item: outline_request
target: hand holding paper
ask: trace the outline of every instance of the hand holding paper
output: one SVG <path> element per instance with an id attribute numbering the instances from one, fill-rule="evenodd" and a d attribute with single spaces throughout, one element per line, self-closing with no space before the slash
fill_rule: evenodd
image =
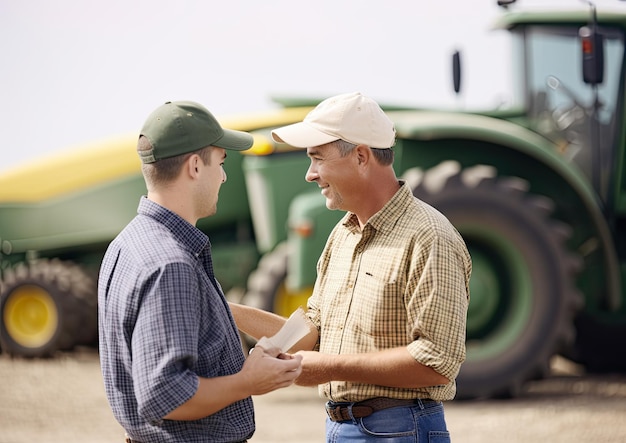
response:
<path id="1" fill-rule="evenodd" d="M 310 332 L 309 326 L 303 310 L 300 308 L 293 312 L 281 329 L 273 337 L 263 337 L 257 342 L 257 346 L 261 347 L 268 353 L 276 357 L 280 354 L 286 352 Z"/>

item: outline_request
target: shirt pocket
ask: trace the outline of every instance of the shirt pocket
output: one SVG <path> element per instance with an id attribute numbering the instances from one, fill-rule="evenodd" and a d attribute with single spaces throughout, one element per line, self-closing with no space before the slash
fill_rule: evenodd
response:
<path id="1" fill-rule="evenodd" d="M 354 314 L 352 318 L 354 329 L 364 336 L 356 339 L 363 345 L 367 347 L 382 348 L 397 346 L 405 342 L 407 327 L 407 317 L 404 299 L 404 294 L 406 283 L 402 273 L 396 268 L 388 264 L 380 263 L 376 266 L 366 267 L 360 272 L 356 281 L 351 310 Z"/>

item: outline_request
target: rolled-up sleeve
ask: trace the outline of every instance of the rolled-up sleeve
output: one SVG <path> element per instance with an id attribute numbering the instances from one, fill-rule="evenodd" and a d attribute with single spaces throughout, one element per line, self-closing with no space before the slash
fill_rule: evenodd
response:
<path id="1" fill-rule="evenodd" d="M 193 267 L 183 263 L 171 263 L 160 269 L 144 282 L 141 294 L 139 314 L 132 335 L 132 373 L 139 414 L 146 420 L 150 422 L 158 421 L 191 398 L 197 390 L 199 382 L 196 373 L 191 370 L 198 358 L 197 347 L 200 321 L 199 290 Z"/>
<path id="2" fill-rule="evenodd" d="M 409 285 L 412 290 L 407 301 L 409 321 L 413 326 L 411 333 L 414 339 L 407 347 L 408 351 L 418 362 L 432 368 L 440 374 L 451 380 L 455 379 L 465 358 L 465 346 L 466 318 L 469 299 L 468 285 L 471 262 L 462 241 L 448 231 L 434 235 L 427 241 L 422 242 L 423 247 L 415 251 L 416 255 L 414 262 L 419 270 L 415 272 L 415 278 Z"/>

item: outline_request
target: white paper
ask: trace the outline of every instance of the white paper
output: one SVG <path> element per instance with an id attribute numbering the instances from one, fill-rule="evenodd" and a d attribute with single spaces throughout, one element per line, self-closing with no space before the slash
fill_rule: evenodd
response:
<path id="1" fill-rule="evenodd" d="M 261 347 L 267 351 L 271 352 L 273 350 L 278 351 L 277 354 L 286 352 L 309 333 L 310 331 L 306 317 L 302 308 L 299 308 L 293 312 L 281 329 L 272 337 L 263 337 L 257 342 L 257 346 Z"/>

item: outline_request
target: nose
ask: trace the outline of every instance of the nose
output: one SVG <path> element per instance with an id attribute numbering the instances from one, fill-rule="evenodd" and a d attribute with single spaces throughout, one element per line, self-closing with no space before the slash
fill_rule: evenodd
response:
<path id="1" fill-rule="evenodd" d="M 319 176 L 313 164 L 310 164 L 310 165 L 305 175 L 305 180 L 308 182 L 313 182 L 319 178 Z"/>
<path id="2" fill-rule="evenodd" d="M 225 183 L 227 180 L 227 175 L 224 169 L 222 167 L 222 183 Z"/>

